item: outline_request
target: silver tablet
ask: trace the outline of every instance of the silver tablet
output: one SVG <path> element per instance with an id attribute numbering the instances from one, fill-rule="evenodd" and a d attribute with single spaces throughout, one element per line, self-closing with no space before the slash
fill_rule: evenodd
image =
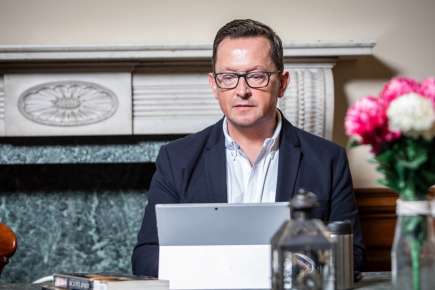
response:
<path id="1" fill-rule="evenodd" d="M 164 204 L 156 206 L 157 224 L 159 240 L 159 279 L 169 279 L 171 290 L 232 290 L 236 289 L 251 290 L 266 290 L 271 288 L 270 243 L 272 237 L 278 229 L 289 217 L 288 203 L 226 204 Z"/>
<path id="2" fill-rule="evenodd" d="M 156 205 L 156 212 L 159 243 L 162 246 L 173 245 L 254 245 L 269 244 L 271 238 L 284 221 L 288 220 L 290 212 L 287 201 L 278 203 L 249 203 L 237 204 L 219 203 L 185 204 L 160 204 Z"/>

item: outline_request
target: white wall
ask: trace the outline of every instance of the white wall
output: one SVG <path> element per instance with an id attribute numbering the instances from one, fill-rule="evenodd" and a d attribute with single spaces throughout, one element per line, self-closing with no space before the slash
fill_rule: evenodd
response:
<path id="1" fill-rule="evenodd" d="M 435 26 L 435 0 L 275 0 L 252 0 L 248 1 L 222 0 L 215 1 L 151 0 L 0 0 L 0 45 L 39 44 L 56 45 L 103 44 L 210 44 L 217 29 L 232 18 L 253 18 L 264 22 L 276 30 L 285 43 L 298 42 L 353 40 L 375 40 L 377 44 L 374 56 L 352 61 L 339 62 L 335 68 L 336 106 L 334 140 L 343 145 L 347 143 L 342 124 L 347 105 L 359 97 L 369 94 L 377 94 L 385 81 L 395 75 L 406 75 L 420 80 L 435 73 L 435 33 L 431 31 Z M 374 169 L 365 161 L 369 156 L 365 147 L 348 151 L 356 187 L 365 187 L 376 186 Z"/>

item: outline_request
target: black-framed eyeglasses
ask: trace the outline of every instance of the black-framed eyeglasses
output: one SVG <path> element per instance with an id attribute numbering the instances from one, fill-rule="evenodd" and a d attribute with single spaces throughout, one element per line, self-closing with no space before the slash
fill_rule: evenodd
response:
<path id="1" fill-rule="evenodd" d="M 253 71 L 255 72 L 241 73 L 214 73 L 214 76 L 217 86 L 222 89 L 233 89 L 237 87 L 240 79 L 242 76 L 249 87 L 255 89 L 267 87 L 270 81 L 270 76 L 275 73 L 279 73 L 282 71 L 274 71 L 270 72 L 262 71 Z"/>

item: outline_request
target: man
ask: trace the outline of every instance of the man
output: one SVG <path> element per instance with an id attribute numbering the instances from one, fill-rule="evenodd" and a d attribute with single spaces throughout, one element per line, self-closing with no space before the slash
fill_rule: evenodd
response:
<path id="1" fill-rule="evenodd" d="M 345 152 L 342 148 L 328 141 L 294 127 L 285 119 L 277 108 L 277 99 L 283 96 L 289 81 L 289 73 L 283 68 L 283 50 L 280 38 L 267 25 L 251 20 L 234 20 L 221 28 L 215 38 L 213 48 L 213 72 L 208 75 L 210 85 L 224 115 L 222 120 L 200 132 L 175 141 L 161 148 L 156 164 L 156 171 L 153 177 L 148 194 L 148 204 L 132 257 L 133 273 L 137 274 L 158 276 L 158 243 L 155 213 L 155 205 L 159 203 L 265 202 L 288 201 L 300 187 L 313 192 L 318 196 L 320 207 L 316 209 L 314 215 L 326 222 L 338 220 L 349 220 L 353 223 L 355 244 L 354 248 L 356 269 L 361 270 L 363 257 L 362 238 L 352 186 L 351 177 Z"/>

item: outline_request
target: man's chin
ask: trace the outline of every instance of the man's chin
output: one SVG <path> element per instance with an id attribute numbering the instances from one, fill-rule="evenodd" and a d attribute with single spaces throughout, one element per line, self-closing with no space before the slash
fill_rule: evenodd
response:
<path id="1" fill-rule="evenodd" d="M 232 126 L 243 129 L 246 129 L 255 128 L 258 122 L 259 121 L 251 118 L 228 118 L 228 119 Z"/>

